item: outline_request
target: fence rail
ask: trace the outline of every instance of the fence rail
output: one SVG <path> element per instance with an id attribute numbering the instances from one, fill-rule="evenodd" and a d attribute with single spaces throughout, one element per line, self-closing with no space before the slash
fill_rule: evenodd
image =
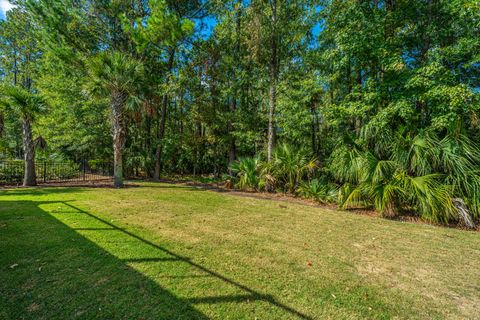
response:
<path id="1" fill-rule="evenodd" d="M 113 168 L 111 163 L 95 161 L 82 161 L 79 163 L 74 162 L 42 161 L 36 161 L 35 167 L 37 183 L 70 182 L 77 182 L 98 181 L 111 179 L 113 175 Z M 0 185 L 17 185 L 23 183 L 24 173 L 24 160 L 0 160 Z"/>

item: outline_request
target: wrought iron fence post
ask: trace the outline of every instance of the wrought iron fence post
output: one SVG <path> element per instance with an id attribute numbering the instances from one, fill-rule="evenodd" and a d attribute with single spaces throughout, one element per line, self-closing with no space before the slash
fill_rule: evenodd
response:
<path id="1" fill-rule="evenodd" d="M 46 160 L 44 160 L 43 163 L 43 179 L 44 183 L 46 183 L 46 179 L 47 165 Z"/>
<path id="2" fill-rule="evenodd" d="M 87 180 L 86 179 L 86 161 L 84 158 L 83 163 L 83 181 Z"/>

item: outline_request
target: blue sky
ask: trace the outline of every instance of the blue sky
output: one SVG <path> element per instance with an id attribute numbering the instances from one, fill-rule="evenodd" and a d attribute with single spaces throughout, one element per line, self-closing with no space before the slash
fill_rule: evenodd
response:
<path id="1" fill-rule="evenodd" d="M 194 21 L 197 27 L 198 28 L 202 27 L 199 25 L 203 23 L 203 28 L 202 28 L 200 33 L 201 37 L 206 38 L 207 38 L 212 34 L 217 23 L 216 19 L 212 16 L 208 16 L 202 19 L 195 19 Z M 320 32 L 324 29 L 324 27 L 320 21 L 313 26 L 312 33 L 316 38 Z M 316 13 L 320 13 L 323 7 L 319 5 L 315 7 Z M 248 5 L 250 1 L 248 0 L 244 0 L 244 5 Z"/>
<path id="2" fill-rule="evenodd" d="M 196 20 L 195 23 L 196 23 L 199 28 L 202 21 L 204 25 L 201 31 L 201 36 L 205 38 L 208 38 L 212 33 L 215 26 L 217 22 L 214 17 L 209 16 L 211 17 L 206 17 L 200 20 Z M 7 0 L 0 0 L 0 20 L 4 20 L 6 16 L 6 12 L 14 6 Z M 321 30 L 320 24 L 317 24 L 313 29 L 313 33 L 316 37 Z M 245 2 L 248 3 L 248 1 Z"/>
<path id="3" fill-rule="evenodd" d="M 201 37 L 206 38 L 207 38 L 212 34 L 214 29 L 217 22 L 215 18 L 212 16 L 208 16 L 201 19 L 194 19 L 195 24 L 197 29 L 201 28 L 202 26 L 201 24 L 203 23 L 203 27 L 200 32 Z"/>
<path id="4" fill-rule="evenodd" d="M 200 26 L 203 22 L 203 27 L 200 32 L 201 37 L 206 38 L 207 38 L 212 34 L 214 29 L 217 22 L 215 18 L 211 16 L 208 16 L 202 19 L 195 19 L 194 21 L 196 25 L 197 28 L 200 28 Z M 312 32 L 315 37 L 322 31 L 323 27 L 321 23 L 319 22 L 313 27 Z"/>
<path id="5" fill-rule="evenodd" d="M 13 5 L 7 0 L 0 0 L 0 19 L 5 19 L 6 11 L 7 11 L 13 7 Z"/>

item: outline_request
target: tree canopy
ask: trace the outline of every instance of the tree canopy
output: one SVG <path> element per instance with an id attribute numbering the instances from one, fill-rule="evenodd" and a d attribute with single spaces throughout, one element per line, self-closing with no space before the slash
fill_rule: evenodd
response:
<path id="1" fill-rule="evenodd" d="M 429 219 L 447 221 L 455 218 L 455 199 L 461 199 L 476 217 L 480 217 L 480 130 L 480 3 L 475 0 L 261 0 L 196 1 L 142 0 L 135 1 L 20 0 L 0 24 L 0 70 L 4 87 L 17 87 L 45 100 L 49 112 L 38 115 L 32 124 L 33 135 L 43 137 L 48 143 L 47 155 L 52 159 L 78 160 L 83 158 L 114 161 L 116 184 L 121 187 L 123 177 L 135 175 L 158 179 L 164 174 L 229 174 L 244 187 L 275 189 L 333 199 L 342 207 L 371 206 L 390 216 L 402 211 L 413 211 Z M 22 123 L 12 108 L 0 110 L 0 159 L 22 158 Z"/>

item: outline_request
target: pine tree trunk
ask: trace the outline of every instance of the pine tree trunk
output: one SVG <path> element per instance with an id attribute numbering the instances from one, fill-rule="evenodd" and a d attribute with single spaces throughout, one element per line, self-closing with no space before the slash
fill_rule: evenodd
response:
<path id="1" fill-rule="evenodd" d="M 268 162 L 272 161 L 272 156 L 275 140 L 275 134 L 276 124 L 275 120 L 276 98 L 276 91 L 278 72 L 277 40 L 276 28 L 277 18 L 277 0 L 272 0 L 272 22 L 273 30 L 271 38 L 271 50 L 270 73 L 270 79 L 269 102 L 269 115 L 268 134 L 267 157 Z"/>
<path id="2" fill-rule="evenodd" d="M 275 136 L 276 122 L 275 118 L 276 100 L 276 79 L 272 74 L 271 78 L 269 94 L 269 117 L 268 132 L 267 159 L 269 163 L 272 158 L 273 151 L 275 142 Z"/>
<path id="3" fill-rule="evenodd" d="M 126 135 L 124 123 L 124 118 L 123 109 L 126 102 L 127 97 L 125 93 L 117 91 L 113 91 L 111 98 L 111 113 L 112 117 L 113 137 L 114 161 L 114 187 L 120 188 L 124 186 L 123 179 L 123 151 L 126 140 Z"/>
<path id="4" fill-rule="evenodd" d="M 149 155 L 151 154 L 152 150 L 152 138 L 151 140 L 152 119 L 151 115 L 146 115 L 145 122 L 145 126 L 144 130 L 145 130 L 144 136 L 145 134 L 144 147 L 144 159 L 145 163 L 149 163 Z M 145 168 L 147 176 L 149 177 L 153 177 L 153 169 L 151 165 L 147 165 Z"/>
<path id="5" fill-rule="evenodd" d="M 4 137 L 3 136 L 5 124 L 5 118 L 3 112 L 0 112 L 0 138 Z"/>
<path id="6" fill-rule="evenodd" d="M 311 102 L 310 110 L 312 119 L 311 122 L 311 135 L 312 153 L 317 155 L 318 151 L 317 133 L 318 131 L 318 117 L 316 108 L 316 104 L 315 102 Z"/>
<path id="7" fill-rule="evenodd" d="M 17 84 L 17 75 L 18 71 L 17 66 L 17 59 L 16 57 L 17 53 L 15 49 L 14 54 L 15 54 L 14 63 L 14 72 L 13 85 L 16 86 Z"/>
<path id="8" fill-rule="evenodd" d="M 230 133 L 229 154 L 229 162 L 231 163 L 235 161 L 236 159 L 236 142 L 235 137 L 232 133 L 234 129 L 233 122 L 232 124 L 231 118 L 228 123 L 228 132 Z M 234 97 L 230 103 L 230 112 L 232 117 L 234 116 L 236 108 L 236 103 L 234 99 L 235 99 Z"/>
<path id="9" fill-rule="evenodd" d="M 355 132 L 357 137 L 359 137 L 361 133 L 362 124 L 362 120 L 360 116 L 356 116 L 355 121 Z M 358 91 L 361 92 L 363 91 L 362 88 L 363 79 L 361 69 L 358 69 L 357 72 L 357 81 Z"/>
<path id="10" fill-rule="evenodd" d="M 234 85 L 233 96 L 230 102 L 230 106 L 231 117 L 228 123 L 228 131 L 230 134 L 229 157 L 230 164 L 236 160 L 236 141 L 235 137 L 232 133 L 234 130 L 234 126 L 232 120 L 236 111 L 237 105 L 237 92 L 238 90 L 236 80 L 236 69 L 237 65 L 235 66 L 232 73 L 232 80 L 234 81 Z M 241 48 L 240 45 L 241 20 L 242 10 L 242 0 L 237 0 L 236 17 L 236 35 L 235 33 L 236 40 L 234 56 L 237 64 L 241 63 L 240 62 L 240 56 L 239 58 Z"/>
<path id="11" fill-rule="evenodd" d="M 23 145 L 25 170 L 24 171 L 24 179 L 23 186 L 36 186 L 35 159 L 35 152 L 32 131 L 30 118 L 28 116 L 24 116 L 23 121 Z"/>
<path id="12" fill-rule="evenodd" d="M 154 180 L 160 180 L 161 164 L 161 159 L 163 148 L 162 141 L 164 137 L 165 133 L 165 126 L 167 113 L 168 101 L 168 95 L 169 94 L 165 93 L 162 98 L 162 102 L 161 115 L 158 134 L 158 143 L 156 148 L 155 157 L 155 161 Z M 168 86 L 173 66 L 175 54 L 175 49 L 171 48 L 167 67 L 168 71 L 165 81 L 166 85 Z"/>

